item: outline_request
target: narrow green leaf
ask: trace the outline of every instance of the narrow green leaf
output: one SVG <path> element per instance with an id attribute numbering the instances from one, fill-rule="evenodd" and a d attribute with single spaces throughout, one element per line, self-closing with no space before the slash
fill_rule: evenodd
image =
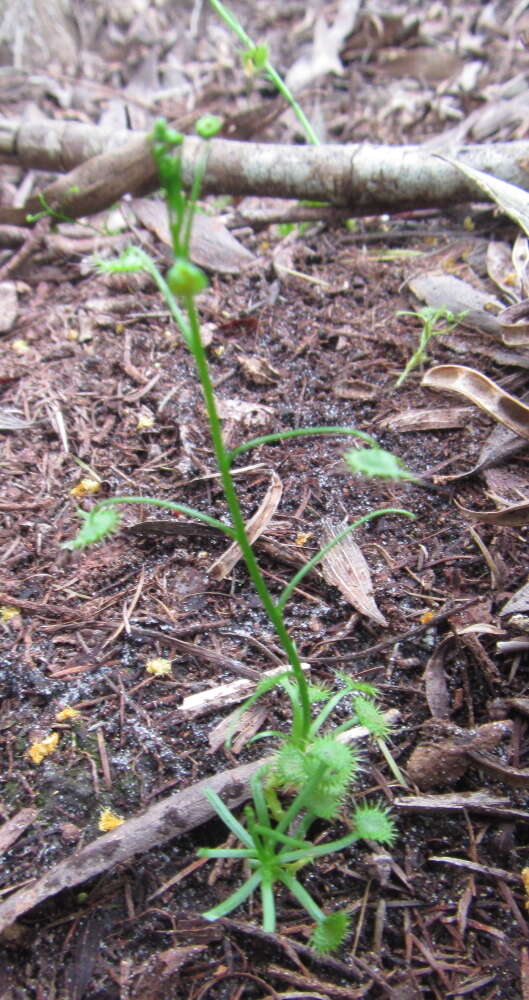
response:
<path id="1" fill-rule="evenodd" d="M 203 793 L 224 823 L 239 840 L 249 848 L 253 849 L 254 845 L 253 841 L 247 831 L 236 818 L 229 808 L 225 804 L 217 793 L 212 788 L 206 788 Z"/>
<path id="2" fill-rule="evenodd" d="M 245 881 L 241 887 L 215 907 L 202 914 L 205 919 L 213 921 L 225 916 L 233 910 L 244 903 L 249 896 L 257 889 L 261 881 L 261 872 L 254 872 L 250 878 Z"/>

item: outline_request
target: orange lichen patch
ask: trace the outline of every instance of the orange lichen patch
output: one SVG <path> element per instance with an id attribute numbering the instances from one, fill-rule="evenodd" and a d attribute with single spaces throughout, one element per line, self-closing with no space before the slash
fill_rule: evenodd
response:
<path id="1" fill-rule="evenodd" d="M 419 619 L 420 623 L 424 625 L 429 623 L 435 616 L 435 612 L 429 609 L 422 614 Z"/>

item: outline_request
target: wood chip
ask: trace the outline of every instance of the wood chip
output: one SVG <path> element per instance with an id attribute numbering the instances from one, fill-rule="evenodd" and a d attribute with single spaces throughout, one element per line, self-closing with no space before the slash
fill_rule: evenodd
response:
<path id="1" fill-rule="evenodd" d="M 38 810 L 29 807 L 22 809 L 0 826 L 0 855 L 4 854 L 29 826 L 34 823 L 38 815 Z"/>

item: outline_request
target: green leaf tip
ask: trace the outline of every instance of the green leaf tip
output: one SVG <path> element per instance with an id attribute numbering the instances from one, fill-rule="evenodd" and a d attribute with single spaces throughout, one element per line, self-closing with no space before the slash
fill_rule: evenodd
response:
<path id="1" fill-rule="evenodd" d="M 242 61 L 245 74 L 249 77 L 261 72 L 267 67 L 268 59 L 268 48 L 266 44 L 259 44 L 245 50 L 242 54 Z"/>
<path id="2" fill-rule="evenodd" d="M 406 468 L 403 462 L 390 452 L 378 447 L 372 448 L 353 449 L 343 454 L 343 458 L 350 470 L 355 474 L 371 478 L 378 478 L 394 480 L 416 480 L 416 476 Z"/>
<path id="3" fill-rule="evenodd" d="M 77 512 L 83 521 L 77 535 L 72 539 L 62 544 L 62 548 L 71 550 L 84 548 L 101 540 L 119 528 L 120 515 L 114 506 L 99 506 L 86 513 L 79 508 Z"/>
<path id="4" fill-rule="evenodd" d="M 384 844 L 391 845 L 395 839 L 396 833 L 394 823 L 387 810 L 383 807 L 368 805 L 362 805 L 357 807 L 354 816 L 355 829 L 358 839 L 371 840 Z"/>
<path id="5" fill-rule="evenodd" d="M 318 922 L 310 938 L 310 944 L 313 949 L 321 954 L 326 954 L 335 950 L 342 944 L 349 930 L 349 915 L 344 911 L 336 911 L 326 915 L 322 920 Z"/>
<path id="6" fill-rule="evenodd" d="M 110 260 L 96 259 L 95 264 L 98 273 L 103 274 L 109 273 L 114 274 L 136 272 L 145 268 L 146 255 L 137 247 L 132 246 L 127 248 L 117 257 Z"/>
<path id="7" fill-rule="evenodd" d="M 381 739 L 385 739 L 389 734 L 391 728 L 382 712 L 371 698 L 359 695 L 354 698 L 353 704 L 356 716 L 359 724 L 363 726 L 374 736 Z"/>

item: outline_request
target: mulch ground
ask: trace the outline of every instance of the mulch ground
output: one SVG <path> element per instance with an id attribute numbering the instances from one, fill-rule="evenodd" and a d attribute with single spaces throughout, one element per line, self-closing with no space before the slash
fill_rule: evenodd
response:
<path id="1" fill-rule="evenodd" d="M 410 410 L 452 405 L 421 386 L 418 369 L 396 393 L 394 383 L 416 345 L 418 325 L 396 313 L 418 307 L 405 284 L 434 254 L 451 258 L 454 274 L 466 271 L 469 247 L 514 237 L 515 229 L 490 211 L 480 213 L 478 234 L 464 228 L 465 211 L 356 221 L 352 226 L 316 224 L 288 237 L 289 266 L 300 274 L 278 276 L 275 256 L 285 236 L 275 228 L 235 231 L 255 260 L 233 277 L 213 271 L 200 307 L 217 395 L 232 406 L 223 424 L 230 444 L 267 431 L 323 424 L 349 425 L 374 435 L 425 482 L 382 483 L 351 478 L 342 462 L 345 440 L 324 437 L 261 447 L 239 462 L 237 481 L 245 515 L 255 512 L 275 471 L 284 488 L 281 503 L 259 552 L 269 586 L 275 593 L 320 543 L 324 518 L 336 525 L 382 506 L 405 507 L 417 518 L 380 517 L 354 535 L 370 567 L 376 601 L 387 627 L 368 620 L 318 574 L 305 579 L 288 606 L 286 622 L 314 679 L 332 684 L 336 668 L 378 685 L 382 707 L 400 712 L 390 746 L 404 771 L 414 750 L 435 747 L 421 787 L 400 788 L 378 751 L 365 747 L 359 793 L 392 805 L 399 830 L 389 855 L 368 845 L 328 858 L 306 871 L 306 884 L 324 908 L 349 908 L 353 933 L 337 956 L 319 959 L 307 948 L 308 918 L 286 894 L 278 899 L 278 935 L 261 932 L 257 900 L 214 925 L 199 916 L 240 884 L 236 865 L 196 862 L 196 848 L 225 841 L 223 826 L 215 820 L 58 895 L 28 913 L 2 937 L 1 998 L 76 998 L 388 997 L 397 1000 L 450 996 L 529 998 L 528 924 L 520 872 L 527 861 L 526 651 L 498 652 L 497 641 L 511 634 L 498 611 L 527 578 L 526 528 L 468 524 L 453 501 L 474 509 L 493 506 L 478 476 L 450 485 L 430 478 L 473 467 L 493 424 L 475 409 L 458 428 L 397 431 L 383 421 Z M 2 489 L 0 534 L 1 815 L 5 821 L 27 808 L 35 810 L 30 823 L 3 855 L 0 900 L 98 836 L 103 809 L 129 819 L 166 794 L 264 753 L 262 743 L 250 743 L 251 729 L 228 751 L 212 732 L 235 705 L 185 719 L 178 711 L 184 697 L 234 679 L 233 660 L 260 672 L 278 663 L 275 638 L 241 564 L 222 582 L 207 571 L 226 544 L 213 536 L 126 531 L 144 518 L 133 505 L 123 508 L 123 530 L 105 543 L 79 553 L 60 548 L 77 531 L 76 507 L 93 503 L 74 489 L 84 477 L 100 482 L 99 495 L 149 495 L 191 504 L 219 518 L 226 517 L 193 365 L 154 288 L 100 276 L 89 265 L 88 230 L 64 222 L 57 229 L 69 246 L 39 243 L 9 276 L 18 292 L 18 316 L 1 340 L 0 410 L 27 423 L 1 432 Z M 368 19 L 343 49 L 345 76 L 320 78 L 306 106 L 326 123 L 328 141 L 417 142 L 448 127 L 448 98 L 428 61 L 412 75 L 421 36 L 395 8 L 394 42 L 377 33 Z M 232 112 L 273 100 L 269 85 L 247 84 L 210 14 L 203 39 L 180 42 L 194 86 L 194 106 L 221 113 L 228 93 Z M 151 12 L 150 33 L 143 46 L 131 21 L 114 24 L 96 67 L 104 97 L 78 83 L 86 104 L 67 109 L 97 123 L 112 94 L 117 100 L 163 37 L 170 15 L 162 5 Z M 479 22 L 479 11 L 466 6 L 425 20 L 422 38 L 466 63 L 452 42 L 470 32 L 491 43 L 482 58 L 489 85 L 504 82 L 509 35 Z M 302 21 L 300 10 L 284 14 L 257 5 L 247 29 L 268 40 L 283 71 L 299 56 L 284 34 Z M 429 346 L 430 362 L 472 365 L 522 395 L 524 379 L 487 355 L 456 354 L 438 339 Z M 49 117 L 65 115 L 45 88 L 1 107 L 13 119 L 35 105 Z M 147 122 L 161 112 L 177 120 L 187 102 L 144 93 Z M 285 728 L 288 713 L 280 697 L 270 696 L 257 723 L 263 729 Z M 258 134 L 255 115 L 253 139 L 298 141 L 288 115 Z M 27 750 L 52 730 L 60 734 L 59 749 L 36 766 Z M 460 118 L 481 105 L 482 94 L 456 92 L 451 101 Z M 167 251 L 143 228 L 128 231 L 165 266 Z M 468 744 L 492 754 L 504 776 L 463 755 Z M 389 83 L 383 54 L 398 47 L 404 64 Z M 145 673 L 153 656 L 172 659 L 169 678 Z M 22 184 L 23 171 L 2 166 L 2 182 L 8 192 Z M 520 45 L 508 72 L 524 72 L 528 57 Z M 66 704 L 81 711 L 76 723 L 55 720 Z M 527 460 L 524 452 L 509 465 L 514 477 L 524 476 Z M 487 743 L 482 726 L 502 725 L 502 737 Z M 169 633 L 194 644 L 186 653 L 174 649 Z M 487 799 L 481 811 L 474 808 L 477 792 Z M 387 251 L 417 250 L 417 258 Z M 413 793 L 415 808 L 401 805 Z"/>

